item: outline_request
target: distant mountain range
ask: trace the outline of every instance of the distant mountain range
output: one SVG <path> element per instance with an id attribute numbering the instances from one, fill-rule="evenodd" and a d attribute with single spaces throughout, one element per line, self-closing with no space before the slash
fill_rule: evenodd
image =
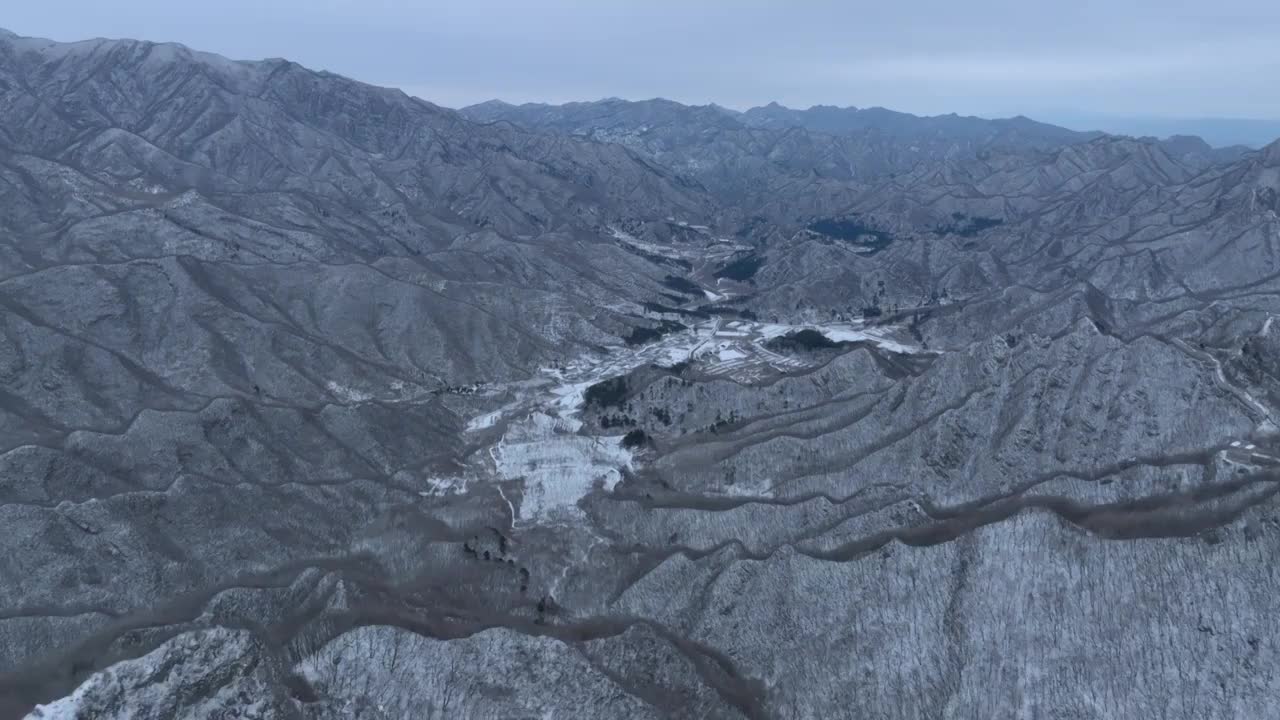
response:
<path id="1" fill-rule="evenodd" d="M 689 106 L 662 99 L 631 101 L 611 98 L 599 101 L 569 103 L 557 106 L 533 103 L 516 106 L 495 100 L 460 109 L 464 115 L 482 121 L 505 119 L 531 126 L 565 129 L 572 125 L 607 125 L 609 116 L 623 113 L 629 122 L 642 122 L 646 117 L 656 122 L 699 122 L 723 130 L 741 128 L 779 131 L 797 129 L 839 137 L 861 137 L 883 139 L 912 149 L 917 160 L 976 149 L 1044 149 L 1091 140 L 1106 134 L 1096 130 L 1074 130 L 1022 117 L 991 119 L 959 115 L 919 116 L 881 108 L 814 106 L 801 111 L 774 103 L 740 112 L 714 105 Z M 1194 163 L 1209 164 L 1237 158 L 1254 148 L 1242 143 L 1215 146 L 1200 137 L 1174 132 L 1144 139 L 1164 144 L 1171 152 Z"/>
<path id="2" fill-rule="evenodd" d="M 1239 145 L 1257 148 L 1269 144 L 1280 138 L 1280 120 L 1225 118 L 1173 118 L 1130 116 L 1120 116 L 1063 111 L 1046 112 L 1046 116 L 1065 126 L 1080 129 L 1096 128 L 1112 133 L 1139 136 L 1167 137 L 1175 135 L 1195 135 L 1218 148 Z"/>

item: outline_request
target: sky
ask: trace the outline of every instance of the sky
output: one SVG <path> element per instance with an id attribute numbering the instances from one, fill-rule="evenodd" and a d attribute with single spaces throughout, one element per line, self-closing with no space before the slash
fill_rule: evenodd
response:
<path id="1" fill-rule="evenodd" d="M 664 97 L 691 104 L 715 103 L 739 109 L 774 101 L 798 108 L 816 104 L 865 107 L 880 106 L 921 114 L 1029 115 L 1033 117 L 1251 118 L 1280 120 L 1280 3 L 1275 0 L 1070 0 L 765 1 L 761 0 L 457 0 L 53 0 L 13 1 L 0 17 L 0 25 L 20 34 L 66 40 L 113 36 L 175 42 L 240 59 L 282 57 L 375 84 L 393 86 L 441 105 L 457 107 L 493 98 L 515 102 Z"/>

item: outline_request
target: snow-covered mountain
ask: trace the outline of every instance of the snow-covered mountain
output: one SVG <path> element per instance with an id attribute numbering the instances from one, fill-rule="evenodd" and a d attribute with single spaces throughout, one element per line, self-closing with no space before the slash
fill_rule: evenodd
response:
<path id="1" fill-rule="evenodd" d="M 63 44 L 0 33 L 0 671 L 0 716 L 57 718 L 958 717 L 1270 717 L 1276 697 L 1277 517 L 1280 273 L 1280 145 L 1222 154 L 1188 137 L 1157 141 L 1069 131 L 1025 119 L 919 118 L 883 110 L 690 107 L 667 101 L 447 108 L 281 60 L 237 62 L 175 46 L 123 40 Z"/>

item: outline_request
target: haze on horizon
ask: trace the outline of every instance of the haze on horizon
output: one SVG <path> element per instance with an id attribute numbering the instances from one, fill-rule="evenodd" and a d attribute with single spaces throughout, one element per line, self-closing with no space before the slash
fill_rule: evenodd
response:
<path id="1" fill-rule="evenodd" d="M 817 104 L 887 108 L 920 114 L 1027 115 L 1041 120 L 1121 132 L 1147 132 L 1120 125 L 1146 122 L 1156 134 L 1198 128 L 1195 118 L 1254 119 L 1237 127 L 1280 128 L 1280 96 L 1269 92 L 1266 80 L 1280 75 L 1280 4 L 1259 0 L 1175 4 L 1155 0 L 1087 1 L 1049 6 L 1010 0 L 922 0 L 916 3 L 766 2 L 610 2 L 489 0 L 415 3 L 404 0 L 238 0 L 193 4 L 154 0 L 130 0 L 105 6 L 95 0 L 48 0 L 9 7 L 3 22 L 12 32 L 64 41 L 106 36 L 175 42 L 239 59 L 282 57 L 375 84 L 389 85 L 444 106 L 459 107 L 495 98 L 514 103 L 661 97 L 692 104 L 714 103 L 739 109 L 774 101 L 801 108 Z"/>

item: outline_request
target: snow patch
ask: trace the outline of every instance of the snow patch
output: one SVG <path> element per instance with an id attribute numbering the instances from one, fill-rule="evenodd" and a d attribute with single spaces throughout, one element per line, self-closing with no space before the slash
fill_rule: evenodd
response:
<path id="1" fill-rule="evenodd" d="M 345 386 L 340 385 L 332 380 L 326 383 L 326 389 L 333 395 L 338 398 L 348 402 L 355 403 L 366 402 L 374 398 L 373 394 Z"/>
<path id="2" fill-rule="evenodd" d="M 433 497 L 458 493 L 465 493 L 468 485 L 467 478 L 459 476 L 434 476 L 425 478 L 425 483 L 429 486 L 427 490 L 418 491 L 418 495 L 422 497 Z"/>
<path id="3" fill-rule="evenodd" d="M 804 361 L 772 352 L 762 345 L 766 340 L 804 329 L 813 329 L 835 340 L 863 340 L 896 352 L 922 352 L 891 338 L 892 328 L 865 328 L 856 323 L 808 325 L 711 320 L 641 347 L 614 346 L 570 362 L 561 367 L 543 369 L 538 379 L 505 385 L 516 398 L 504 406 L 470 419 L 467 428 L 472 431 L 495 427 L 504 420 L 510 421 L 500 441 L 488 450 L 496 476 L 506 481 L 523 481 L 524 493 L 517 519 L 524 522 L 581 516 L 577 503 L 597 486 L 611 491 L 634 460 L 630 451 L 621 444 L 622 436 L 593 436 L 582 434 L 583 424 L 577 416 L 585 401 L 586 390 L 602 380 L 620 377 L 646 364 L 666 366 L 693 359 L 702 360 L 705 373 L 730 377 L 739 382 L 757 382 L 774 371 L 787 372 L 805 367 Z M 743 487 L 729 492 L 758 492 Z"/>
<path id="4" fill-rule="evenodd" d="M 721 361 L 725 361 L 741 359 L 748 357 L 747 354 L 741 351 L 730 347 L 719 349 L 718 356 Z"/>
<path id="5" fill-rule="evenodd" d="M 474 432 L 495 426 L 504 416 L 508 412 L 514 408 L 516 404 L 512 403 L 492 411 L 471 419 L 466 426 L 467 432 Z"/>
<path id="6" fill-rule="evenodd" d="M 506 480 L 524 480 L 524 494 L 518 520 L 543 520 L 579 513 L 575 504 L 598 484 L 607 491 L 611 490 L 622 477 L 622 470 L 631 468 L 631 453 L 621 445 L 621 436 L 594 437 L 576 434 L 582 423 L 575 418 L 556 418 L 541 412 L 536 412 L 512 427 L 491 452 L 499 476 Z"/>
<path id="7" fill-rule="evenodd" d="M 909 346 L 887 336 L 887 330 L 880 328 L 856 329 L 852 327 L 819 327 L 815 328 L 833 342 L 868 342 L 888 351 L 901 354 L 916 354 L 924 352 L 920 347 Z"/>

